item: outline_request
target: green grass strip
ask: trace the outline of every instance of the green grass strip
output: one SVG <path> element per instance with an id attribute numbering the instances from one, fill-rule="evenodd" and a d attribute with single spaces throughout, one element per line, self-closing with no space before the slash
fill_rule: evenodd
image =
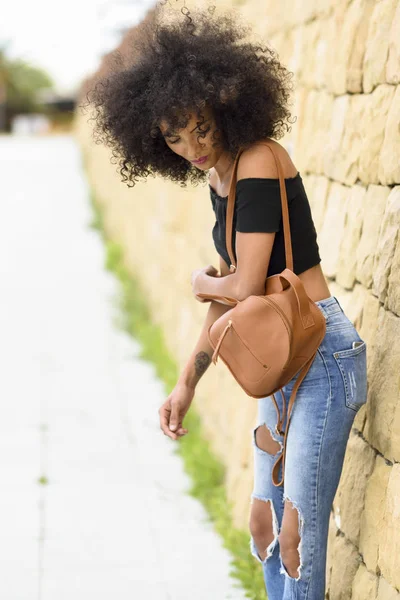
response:
<path id="1" fill-rule="evenodd" d="M 225 489 L 225 467 L 213 453 L 209 444 L 202 432 L 201 418 L 192 405 L 185 418 L 184 425 L 189 431 L 188 435 L 174 442 L 175 451 L 181 455 L 186 473 L 189 475 L 192 483 L 189 494 L 201 501 L 207 511 L 215 529 L 223 540 L 223 546 L 232 554 L 230 576 L 238 580 L 245 591 L 245 597 L 254 600 L 265 600 L 266 596 L 261 566 L 250 553 L 249 542 L 249 531 L 235 529 L 232 524 L 232 505 L 228 501 Z M 105 267 L 117 277 L 121 285 L 120 308 L 122 328 L 140 342 L 141 348 L 139 352 L 140 357 L 150 362 L 154 365 L 158 378 L 164 383 L 167 397 L 174 387 L 179 376 L 178 365 L 169 353 L 161 327 L 153 323 L 142 291 L 138 279 L 125 267 L 123 248 L 106 236 L 100 207 L 92 192 L 91 203 L 94 215 L 90 227 L 99 231 L 103 239 L 105 247 Z"/>

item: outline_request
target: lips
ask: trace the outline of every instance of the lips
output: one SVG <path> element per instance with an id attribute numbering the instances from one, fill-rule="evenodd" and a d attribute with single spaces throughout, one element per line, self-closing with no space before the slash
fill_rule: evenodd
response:
<path id="1" fill-rule="evenodd" d="M 208 157 L 208 155 L 206 156 L 204 156 L 197 160 L 193 161 L 191 161 L 192 163 L 197 164 L 201 164 L 205 162 Z"/>

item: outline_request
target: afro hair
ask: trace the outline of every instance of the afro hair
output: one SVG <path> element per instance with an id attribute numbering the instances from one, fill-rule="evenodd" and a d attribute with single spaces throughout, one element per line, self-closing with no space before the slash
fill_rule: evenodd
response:
<path id="1" fill-rule="evenodd" d="M 187 126 L 190 110 L 195 109 L 201 120 L 201 110 L 206 106 L 211 107 L 217 129 L 213 136 L 217 145 L 234 157 L 239 149 L 266 137 L 278 139 L 291 129 L 288 103 L 292 86 L 292 73 L 279 62 L 277 53 L 267 45 L 248 39 L 250 25 L 243 25 L 233 13 L 216 14 L 215 5 L 203 10 L 183 8 L 169 15 L 165 13 L 165 3 L 160 1 L 155 10 L 134 29 L 120 48 L 113 53 L 106 73 L 93 79 L 93 85 L 86 94 L 86 107 L 92 106 L 94 123 L 93 136 L 96 141 L 112 148 L 113 162 L 118 164 L 122 181 L 131 187 L 141 178 L 158 174 L 184 186 L 205 181 L 208 174 L 171 150 L 160 131 L 160 122 L 164 118 L 174 129 Z"/>

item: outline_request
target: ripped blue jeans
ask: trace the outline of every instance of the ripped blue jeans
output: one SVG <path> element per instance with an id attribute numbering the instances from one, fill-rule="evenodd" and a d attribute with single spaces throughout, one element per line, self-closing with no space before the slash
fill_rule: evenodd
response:
<path id="1" fill-rule="evenodd" d="M 256 499 L 270 503 L 272 518 L 273 539 L 269 546 L 259 550 L 268 554 L 262 561 L 252 535 L 250 539 L 251 553 L 262 565 L 268 600 L 324 600 L 325 594 L 326 561 L 329 519 L 332 504 L 341 474 L 347 442 L 355 415 L 360 408 L 367 400 L 367 374 L 366 345 L 334 296 L 316 302 L 326 320 L 326 332 L 310 369 L 300 386 L 293 406 L 286 443 L 284 484 L 276 487 L 271 480 L 271 470 L 282 450 L 282 446 L 275 455 L 260 448 L 256 442 L 256 429 L 265 423 L 275 441 L 283 443 L 283 436 L 276 434 L 277 412 L 270 396 L 258 400 L 258 412 L 257 425 L 252 432 L 252 441 L 254 452 L 254 487 L 251 496 L 251 504 Z M 278 537 L 281 530 L 286 499 L 289 507 L 297 509 L 299 542 L 297 549 L 301 561 L 295 578 L 290 575 L 282 560 Z M 288 401 L 297 375 L 282 389 Z M 275 396 L 281 415 L 283 410 L 282 395 L 278 390 Z M 286 415 L 282 429 L 286 431 Z M 279 482 L 281 479 L 281 465 L 279 471 Z"/>

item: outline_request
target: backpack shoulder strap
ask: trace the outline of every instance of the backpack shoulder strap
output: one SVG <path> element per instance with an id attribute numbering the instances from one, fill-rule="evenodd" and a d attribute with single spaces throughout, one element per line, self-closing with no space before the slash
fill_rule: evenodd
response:
<path id="1" fill-rule="evenodd" d="M 281 202 L 282 210 L 283 226 L 285 249 L 286 268 L 293 270 L 293 260 L 288 206 L 286 188 L 282 166 L 278 157 L 270 142 L 265 140 L 256 143 L 267 145 L 273 154 L 279 177 Z M 232 239 L 233 217 L 236 192 L 237 169 L 239 158 L 245 148 L 240 148 L 235 158 L 230 181 L 226 219 L 226 246 L 231 263 L 230 267 L 231 271 L 236 269 L 236 263 L 234 259 L 232 247 Z"/>

